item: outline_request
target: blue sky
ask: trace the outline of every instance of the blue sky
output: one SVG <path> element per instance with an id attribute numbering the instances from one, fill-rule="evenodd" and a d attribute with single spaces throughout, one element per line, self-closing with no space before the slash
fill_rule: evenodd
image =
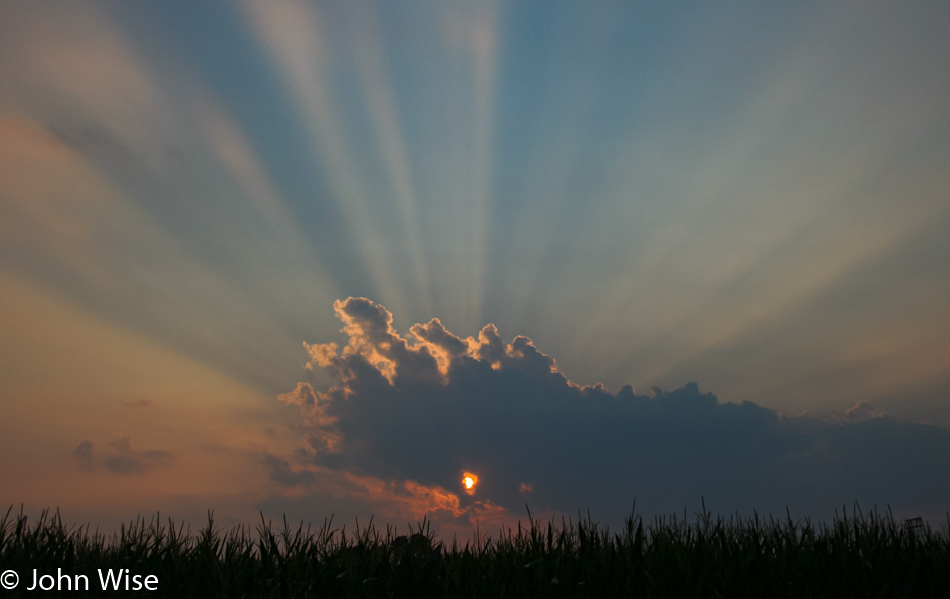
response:
<path id="1" fill-rule="evenodd" d="M 376 359 L 343 334 L 334 301 L 363 297 L 392 315 L 394 330 L 414 348 L 410 326 L 437 318 L 457 339 L 474 339 L 492 322 L 506 344 L 523 334 L 574 387 L 662 399 L 665 393 L 714 394 L 721 406 L 750 402 L 782 421 L 783 433 L 834 444 L 838 429 L 809 429 L 801 419 L 847 428 L 872 419 L 921 428 L 941 439 L 929 450 L 893 447 L 893 455 L 937 468 L 947 459 L 950 399 L 950 203 L 949 10 L 940 2 L 765 5 L 749 2 L 647 6 L 634 2 L 280 2 L 52 3 L 9 2 L 0 12 L 0 286 L 2 290 L 0 392 L 9 408 L 0 473 L 13 483 L 2 500 L 39 506 L 66 502 L 55 477 L 83 490 L 74 500 L 79 517 L 109 519 L 122 511 L 102 498 L 113 494 L 132 510 L 202 514 L 212 502 L 238 520 L 265 505 L 278 512 L 293 499 L 324 510 L 347 509 L 341 498 L 363 493 L 362 509 L 417 516 L 428 498 L 459 493 L 444 470 L 406 467 L 399 479 L 354 454 L 325 461 L 306 440 L 325 428 L 276 399 L 304 382 L 316 397 L 355 383 L 332 368 L 321 368 L 300 344 L 337 343 L 350 358 Z M 696 501 L 697 485 L 642 500 L 658 510 Z M 519 508 L 511 487 L 477 505 L 495 515 Z M 379 491 L 407 482 L 435 491 L 402 502 Z M 546 383 L 533 379 L 511 401 L 524 401 L 527 421 Z M 578 507 L 554 485 L 540 502 L 550 511 Z M 517 440 L 487 425 L 481 442 L 518 450 Z M 808 510 L 860 499 L 845 486 Z M 365 416 L 344 411 L 331 435 L 342 435 Z M 438 392 L 426 386 L 405 407 L 408 415 Z M 932 496 L 901 500 L 937 512 Z M 477 399 L 494 374 L 461 393 Z M 643 449 L 619 443 L 604 464 L 625 453 Z M 514 470 L 505 480 L 545 487 Z M 757 467 L 779 471 L 789 456 Z M 448 427 L 428 411 L 432 429 Z M 550 438 L 571 434 L 551 425 Z"/>

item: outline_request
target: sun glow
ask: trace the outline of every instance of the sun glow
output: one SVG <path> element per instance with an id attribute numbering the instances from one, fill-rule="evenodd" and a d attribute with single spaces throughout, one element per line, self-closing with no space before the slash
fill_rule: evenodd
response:
<path id="1" fill-rule="evenodd" d="M 478 482 L 478 476 L 472 473 L 468 472 L 464 472 L 461 482 L 464 488 L 465 492 L 470 495 L 474 494 L 476 486 Z"/>

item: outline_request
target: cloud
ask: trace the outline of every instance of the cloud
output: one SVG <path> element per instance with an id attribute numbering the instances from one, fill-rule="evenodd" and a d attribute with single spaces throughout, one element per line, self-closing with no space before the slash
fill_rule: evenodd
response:
<path id="1" fill-rule="evenodd" d="M 133 450 L 131 437 L 117 437 L 109 444 L 113 451 L 113 455 L 105 459 L 104 465 L 108 469 L 119 474 L 141 474 L 153 467 L 168 464 L 172 459 L 172 455 L 167 452 L 155 450 L 143 451 Z"/>
<path id="2" fill-rule="evenodd" d="M 122 475 L 141 474 L 153 468 L 170 464 L 173 460 L 173 455 L 168 452 L 156 450 L 140 451 L 132 449 L 132 438 L 127 436 L 120 436 L 115 438 L 109 443 L 110 451 L 109 455 L 97 459 L 94 449 L 94 442 L 87 440 L 80 441 L 71 453 L 84 470 L 93 470 L 100 465 L 109 471 Z"/>
<path id="3" fill-rule="evenodd" d="M 84 440 L 77 445 L 71 454 L 79 463 L 84 470 L 93 470 L 93 443 L 88 440 Z"/>
<path id="4" fill-rule="evenodd" d="M 148 408 L 153 406 L 153 402 L 150 400 L 139 400 L 137 401 L 126 401 L 122 403 L 127 407 L 134 408 Z"/>
<path id="5" fill-rule="evenodd" d="M 328 369 L 337 385 L 321 391 L 304 382 L 279 399 L 299 410 L 309 443 L 300 453 L 302 468 L 378 482 L 378 500 L 394 489 L 417 485 L 458 506 L 454 515 L 503 510 L 520 513 L 527 500 L 533 511 L 569 513 L 588 509 L 597 517 L 617 520 L 628 514 L 634 500 L 641 513 L 668 514 L 705 501 L 713 510 L 784 513 L 786 506 L 801 516 L 825 518 L 844 505 L 891 505 L 896 513 L 942 515 L 950 488 L 950 431 L 932 426 L 898 421 L 861 402 L 834 423 L 806 416 L 788 417 L 752 402 L 723 403 L 693 383 L 669 392 L 654 387 L 644 396 L 626 386 L 614 395 L 601 385 L 578 386 L 559 371 L 556 361 L 523 335 L 504 343 L 495 325 L 486 325 L 474 339 L 455 336 L 437 319 L 410 327 L 411 341 L 394 330 L 392 313 L 366 298 L 350 298 L 333 304 L 349 342 L 341 348 L 335 343 L 304 344 L 311 358 L 306 367 Z M 303 480 L 276 456 L 269 462 L 274 480 L 282 484 Z M 479 475 L 473 495 L 464 494 L 460 484 L 463 471 Z M 410 493 L 416 501 L 426 502 L 426 494 Z"/>
<path id="6" fill-rule="evenodd" d="M 261 462 L 270 469 L 270 479 L 285 487 L 305 486 L 311 484 L 315 478 L 314 473 L 306 470 L 293 470 L 288 461 L 268 453 Z"/>
<path id="7" fill-rule="evenodd" d="M 870 403 L 863 401 L 859 401 L 853 407 L 846 410 L 841 418 L 846 421 L 851 422 L 859 422 L 874 418 L 887 417 L 886 413 L 875 411 L 873 407 Z"/>

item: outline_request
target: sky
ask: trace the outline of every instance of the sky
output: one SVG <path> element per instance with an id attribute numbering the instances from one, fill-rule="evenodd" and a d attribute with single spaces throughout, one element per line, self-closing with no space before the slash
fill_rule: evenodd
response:
<path id="1" fill-rule="evenodd" d="M 687 512 L 772 513 L 825 520 L 853 504 L 942 521 L 950 505 L 950 15 L 946 2 L 675 3 L 270 1 L 126 3 L 12 0 L 0 9 L 0 505 L 60 509 L 64 519 L 108 527 L 157 512 L 201 525 L 211 509 L 222 526 L 273 519 L 414 523 L 425 517 L 447 535 L 526 519 L 583 513 L 614 526 L 635 508 L 644 516 Z"/>

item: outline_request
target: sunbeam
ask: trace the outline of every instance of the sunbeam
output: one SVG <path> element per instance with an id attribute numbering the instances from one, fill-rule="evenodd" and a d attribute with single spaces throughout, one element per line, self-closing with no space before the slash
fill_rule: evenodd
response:
<path id="1" fill-rule="evenodd" d="M 358 2 L 353 5 L 355 14 L 350 16 L 355 22 L 353 28 L 356 33 L 356 54 L 368 109 L 374 123 L 376 137 L 379 141 L 379 150 L 383 156 L 388 182 L 399 209 L 404 240 L 409 247 L 411 287 L 415 290 L 412 301 L 419 309 L 429 312 L 433 309 L 429 269 L 423 250 L 423 236 L 419 226 L 418 201 L 413 179 L 412 160 L 403 135 L 400 115 L 393 99 L 378 38 L 379 26 L 375 9 L 366 2 Z"/>
<path id="2" fill-rule="evenodd" d="M 242 5 L 262 47 L 269 51 L 276 68 L 283 74 L 285 85 L 292 91 L 297 111 L 308 136 L 313 163 L 330 183 L 333 199 L 346 221 L 340 224 L 358 241 L 354 247 L 371 276 L 373 292 L 389 298 L 398 305 L 408 306 L 407 298 L 399 284 L 390 249 L 385 246 L 389 238 L 384 229 L 379 213 L 371 208 L 371 194 L 353 156 L 353 144 L 345 129 L 344 111 L 340 109 L 337 95 L 331 92 L 335 79 L 334 67 L 340 59 L 329 47 L 320 9 L 307 2 L 295 0 L 281 0 L 265 6 L 256 2 L 246 2 Z"/>

